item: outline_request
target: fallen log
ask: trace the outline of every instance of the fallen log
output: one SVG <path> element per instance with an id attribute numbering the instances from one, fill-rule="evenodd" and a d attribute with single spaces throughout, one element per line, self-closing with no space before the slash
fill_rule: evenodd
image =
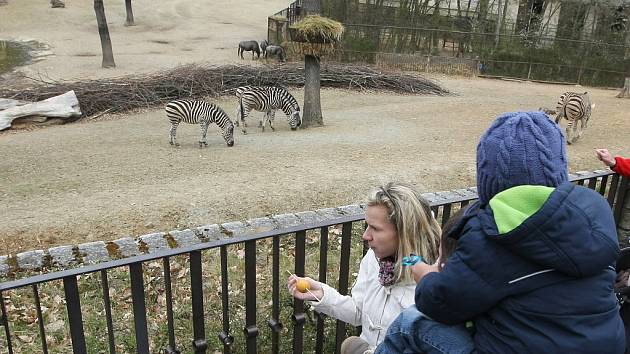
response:
<path id="1" fill-rule="evenodd" d="M 11 99 L 0 98 L 0 111 L 3 110 L 13 107 L 18 106 L 24 105 L 32 102 L 27 101 L 23 101 Z"/>
<path id="2" fill-rule="evenodd" d="M 34 116 L 32 115 L 67 119 L 81 116 L 81 112 L 77 98 L 73 90 L 61 95 L 49 98 L 39 102 L 35 102 L 9 108 L 0 112 L 0 130 L 10 128 L 13 120 L 19 117 Z"/>

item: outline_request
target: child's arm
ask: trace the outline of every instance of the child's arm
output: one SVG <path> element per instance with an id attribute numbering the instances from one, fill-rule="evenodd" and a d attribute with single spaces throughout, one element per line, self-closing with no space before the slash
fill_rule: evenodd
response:
<path id="1" fill-rule="evenodd" d="M 504 296 L 500 290 L 493 287 L 487 283 L 468 267 L 460 258 L 456 252 L 449 258 L 447 266 L 440 272 L 430 272 L 423 277 L 416 287 L 415 302 L 418 310 L 436 321 L 447 324 L 456 324 L 461 323 L 487 311 L 499 302 Z"/>

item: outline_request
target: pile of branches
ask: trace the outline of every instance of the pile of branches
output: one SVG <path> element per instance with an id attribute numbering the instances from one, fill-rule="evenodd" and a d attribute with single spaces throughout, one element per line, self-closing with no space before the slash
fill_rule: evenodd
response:
<path id="1" fill-rule="evenodd" d="M 122 112 L 134 109 L 152 107 L 165 104 L 174 99 L 214 97 L 232 94 L 237 87 L 246 85 L 265 86 L 302 87 L 304 83 L 304 66 L 289 64 L 274 66 L 242 66 L 238 65 L 216 66 L 207 66 L 192 64 L 144 76 L 137 75 L 110 79 L 104 79 L 74 82 L 56 81 L 37 79 L 37 83 L 33 86 L 18 89 L 0 88 L 0 97 L 28 101 L 39 101 L 74 90 L 79 101 L 84 117 L 96 116 L 105 112 Z M 400 93 L 444 95 L 449 92 L 432 81 L 415 75 L 377 71 L 364 66 L 330 64 L 321 66 L 321 86 L 361 90 L 382 90 Z"/>

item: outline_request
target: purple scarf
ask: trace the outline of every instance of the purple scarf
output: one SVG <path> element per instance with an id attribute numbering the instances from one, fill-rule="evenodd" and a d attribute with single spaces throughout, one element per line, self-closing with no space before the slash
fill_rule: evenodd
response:
<path id="1" fill-rule="evenodd" d="M 379 270 L 379 281 L 382 286 L 392 286 L 395 282 L 395 277 L 394 273 L 396 262 L 395 257 L 391 256 L 378 260 L 380 269 Z"/>

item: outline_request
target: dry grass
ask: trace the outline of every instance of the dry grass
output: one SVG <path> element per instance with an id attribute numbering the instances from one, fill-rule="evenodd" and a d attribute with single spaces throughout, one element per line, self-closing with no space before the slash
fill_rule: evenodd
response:
<path id="1" fill-rule="evenodd" d="M 290 27 L 294 29 L 302 36 L 307 39 L 307 41 L 312 42 L 311 38 L 318 38 L 328 42 L 336 42 L 340 41 L 344 31 L 344 28 L 342 24 L 329 18 L 318 16 L 308 16 Z"/>
<path id="2" fill-rule="evenodd" d="M 249 85 L 258 86 L 271 86 L 275 85 L 300 87 L 304 85 L 304 67 L 296 64 L 288 64 L 273 66 L 241 66 L 237 65 L 217 66 L 208 66 L 191 64 L 145 76 L 139 75 L 110 79 L 92 80 L 75 82 L 35 80 L 35 85 L 18 89 L 0 88 L 0 97 L 29 101 L 38 101 L 74 90 L 80 103 L 84 117 L 96 116 L 106 112 L 116 113 L 164 104 L 172 100 L 182 98 L 192 98 L 215 97 L 231 94 L 237 87 Z M 437 84 L 420 76 L 397 73 L 384 73 L 365 66 L 331 64 L 322 67 L 321 76 L 321 86 L 362 90 L 382 90 L 403 93 L 444 95 L 449 92 Z"/>

